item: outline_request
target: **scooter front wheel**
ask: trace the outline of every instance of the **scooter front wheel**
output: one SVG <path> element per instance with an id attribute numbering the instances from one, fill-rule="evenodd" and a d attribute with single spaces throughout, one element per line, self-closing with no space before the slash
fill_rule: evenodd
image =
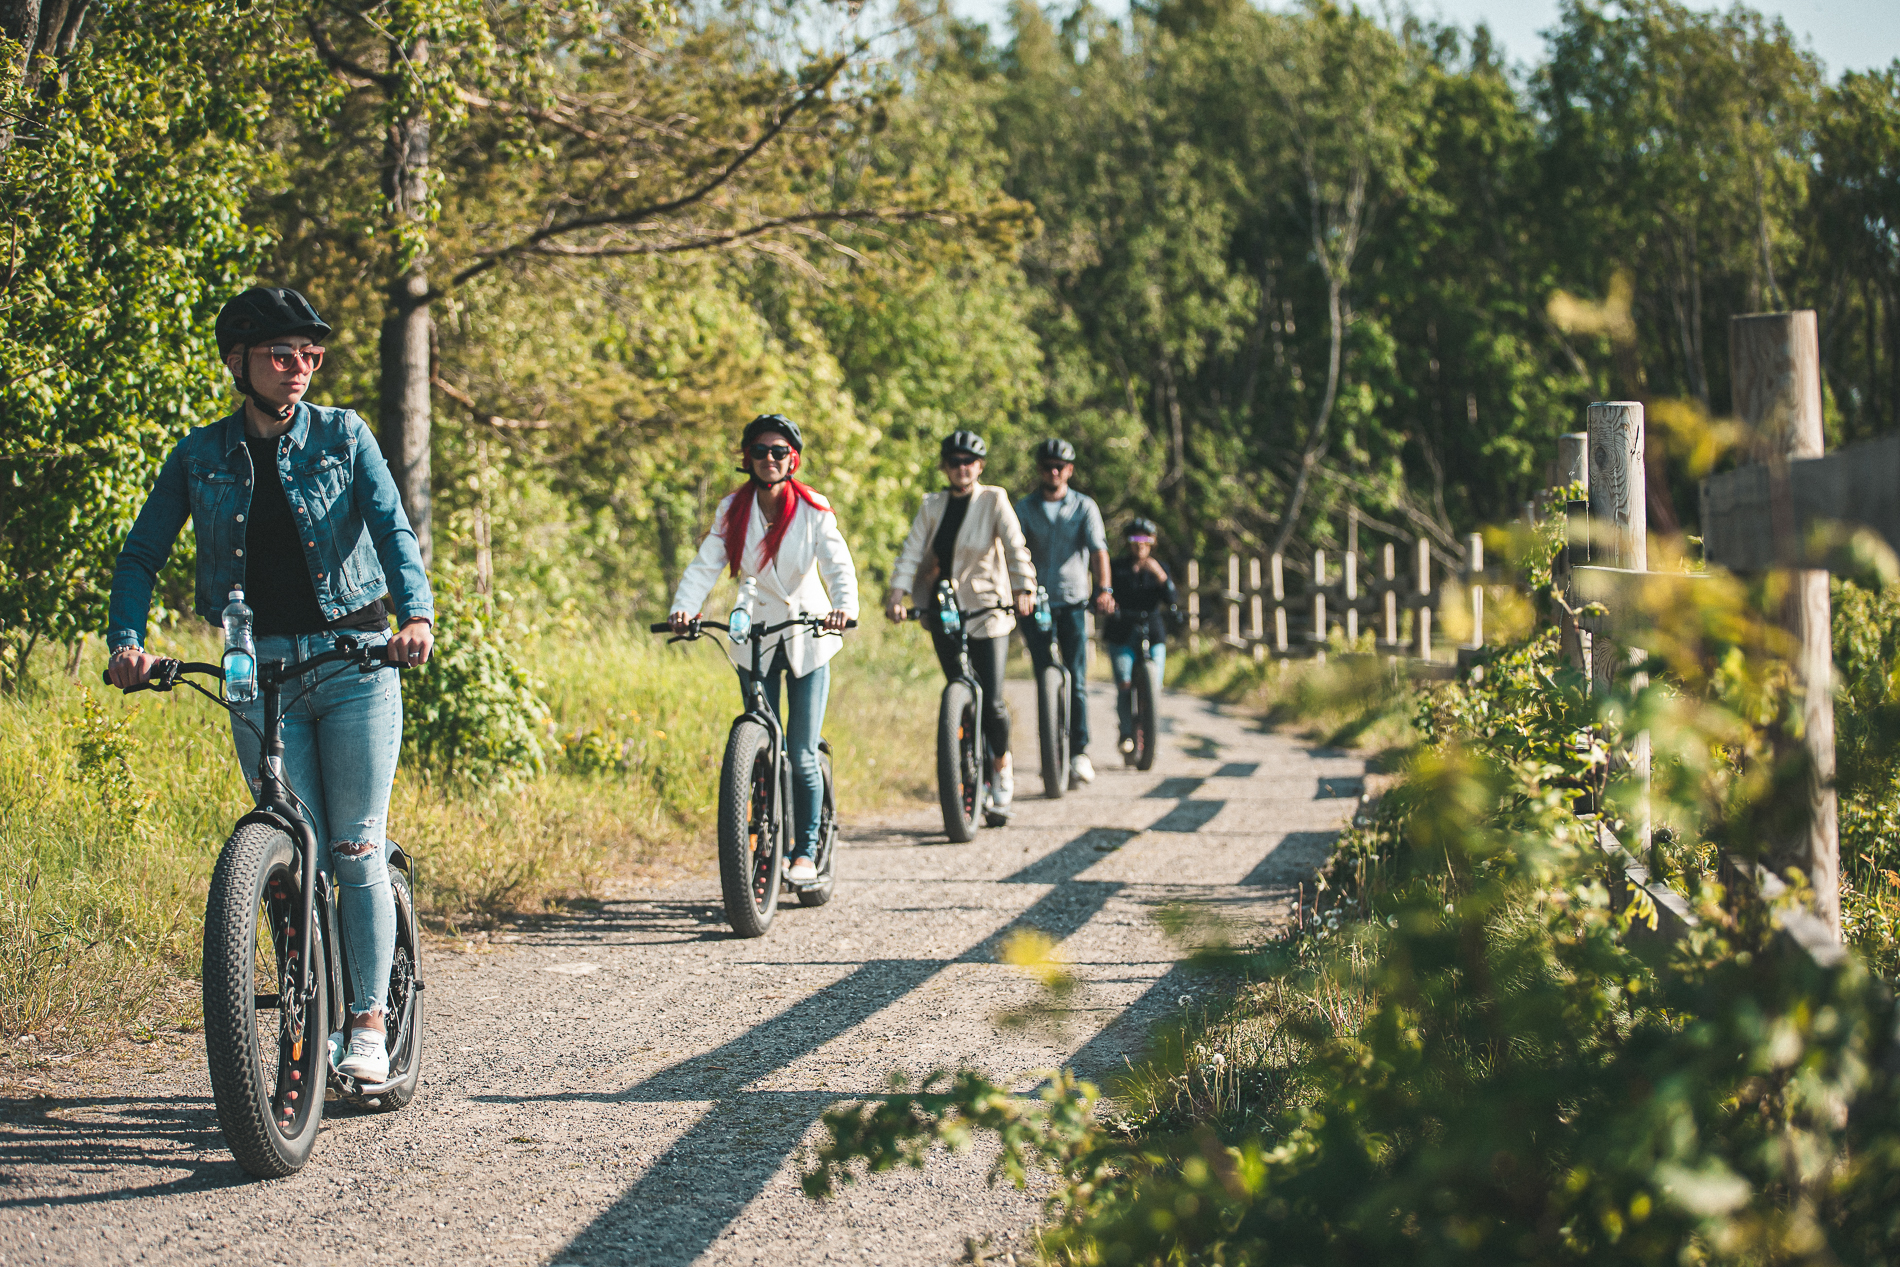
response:
<path id="1" fill-rule="evenodd" d="M 960 680 L 948 683 L 941 699 L 937 746 L 939 792 L 945 833 L 951 841 L 961 843 L 973 840 L 985 790 L 980 750 L 976 696 L 968 683 Z"/>
<path id="2" fill-rule="evenodd" d="M 779 788 L 772 760 L 772 738 L 765 725 L 743 718 L 732 726 L 721 771 L 719 817 L 719 856 L 723 901 L 728 920 L 737 935 L 748 938 L 763 936 L 776 914 L 783 861 L 781 817 L 788 808 L 779 804 Z"/>
<path id="3" fill-rule="evenodd" d="M 321 1124 L 328 1068 L 328 982 L 321 936 L 299 940 L 294 927 L 302 908 L 299 852 L 282 829 L 254 821 L 238 827 L 219 854 L 208 896 L 204 931 L 203 996 L 207 1061 L 219 1123 L 233 1156 L 248 1173 L 264 1179 L 293 1175 L 307 1163 Z M 294 954 L 305 944 L 312 954 L 311 995 L 300 1001 L 293 996 L 298 971 Z"/>

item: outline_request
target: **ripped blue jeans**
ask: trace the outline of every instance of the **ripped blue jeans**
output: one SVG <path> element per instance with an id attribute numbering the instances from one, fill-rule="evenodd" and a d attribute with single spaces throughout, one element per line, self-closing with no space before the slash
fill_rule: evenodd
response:
<path id="1" fill-rule="evenodd" d="M 283 687 L 285 775 L 316 835 L 325 873 L 336 887 L 341 941 L 347 967 L 350 1012 L 360 1015 L 384 1010 L 395 945 L 396 918 L 388 871 L 387 813 L 402 735 L 402 704 L 398 673 L 389 669 L 361 675 L 354 666 L 332 664 Z M 301 661 L 334 649 L 337 633 L 297 636 L 264 635 L 256 638 L 258 661 Z M 256 788 L 260 746 L 257 734 L 234 718 L 232 724 L 236 750 L 246 779 Z M 261 698 L 239 709 L 261 730 L 264 712 Z M 374 643 L 387 642 L 388 634 L 353 631 L 348 636 Z"/>

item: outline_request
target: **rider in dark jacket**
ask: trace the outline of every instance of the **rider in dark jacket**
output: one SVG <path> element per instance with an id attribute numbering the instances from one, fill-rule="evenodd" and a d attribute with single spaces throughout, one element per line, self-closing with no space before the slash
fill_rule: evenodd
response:
<path id="1" fill-rule="evenodd" d="M 1149 658 L 1160 669 L 1165 666 L 1167 618 L 1178 602 L 1176 587 L 1165 569 L 1153 555 L 1157 529 L 1152 521 L 1138 517 L 1127 528 L 1128 551 L 1113 563 L 1112 583 L 1116 601 L 1115 612 L 1106 618 L 1103 637 L 1108 650 L 1118 691 L 1117 701 L 1120 747 L 1126 759 L 1133 760 L 1134 732 L 1131 694 L 1135 661 L 1143 635 L 1149 640 Z"/>

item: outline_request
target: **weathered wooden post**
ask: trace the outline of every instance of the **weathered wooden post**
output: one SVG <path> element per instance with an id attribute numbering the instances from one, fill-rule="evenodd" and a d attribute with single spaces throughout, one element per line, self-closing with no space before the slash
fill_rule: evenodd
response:
<path id="1" fill-rule="evenodd" d="M 1588 501 L 1567 500 L 1562 506 L 1566 521 L 1566 548 L 1558 558 L 1562 573 L 1557 583 L 1572 608 L 1578 605 L 1571 568 L 1589 561 L 1588 546 L 1589 536 Z M 1589 486 L 1588 432 L 1565 433 L 1559 437 L 1556 482 L 1560 486 L 1580 485 L 1587 490 Z M 1576 621 L 1565 616 L 1560 630 L 1564 655 L 1587 677 L 1591 675 L 1591 634 Z"/>
<path id="2" fill-rule="evenodd" d="M 1358 559 L 1356 551 L 1349 550 L 1344 557 L 1344 597 L 1345 601 L 1344 616 L 1347 641 L 1349 645 L 1355 644 L 1359 635 L 1357 603 L 1358 597 Z"/>
<path id="3" fill-rule="evenodd" d="M 1484 644 L 1484 592 L 1482 578 L 1484 559 L 1482 534 L 1474 532 L 1467 535 L 1466 560 L 1466 577 L 1472 620 L 1471 648 L 1481 648 Z"/>
<path id="4" fill-rule="evenodd" d="M 1790 490 L 1788 459 L 1820 457 L 1825 449 L 1818 349 L 1818 320 L 1813 310 L 1731 317 L 1731 374 L 1735 414 L 1749 431 L 1759 459 L 1768 463 L 1776 556 L 1782 561 L 1796 560 L 1801 549 Z M 1805 870 L 1813 887 L 1818 911 L 1837 940 L 1840 934 L 1838 811 L 1833 784 L 1836 771 L 1832 699 L 1831 610 L 1826 571 L 1790 567 L 1779 574 L 1786 580 L 1781 619 L 1796 643 L 1795 677 L 1802 696 L 1802 735 L 1783 737 L 1776 747 L 1787 752 L 1797 743 L 1806 749 L 1808 813 L 1804 829 L 1795 840 L 1769 842 L 1769 866 L 1778 873 L 1794 866 Z"/>
<path id="5" fill-rule="evenodd" d="M 1240 560 L 1238 555 L 1229 553 L 1225 594 L 1227 618 L 1227 640 L 1230 645 L 1242 645 L 1240 617 Z"/>
<path id="6" fill-rule="evenodd" d="M 1358 636 L 1358 613 L 1356 605 L 1358 597 L 1359 525 L 1359 514 L 1355 505 L 1348 508 L 1347 542 L 1344 563 L 1345 622 L 1348 645 L 1356 643 Z"/>
<path id="7" fill-rule="evenodd" d="M 1285 606 L 1285 594 L 1283 560 L 1282 553 L 1275 551 L 1270 558 L 1270 571 L 1271 589 L 1274 606 L 1274 649 L 1283 656 L 1288 652 L 1288 624 Z"/>
<path id="8" fill-rule="evenodd" d="M 1249 630 L 1248 636 L 1251 641 L 1258 641 L 1264 638 L 1264 626 L 1263 603 L 1261 591 L 1262 583 L 1262 573 L 1261 562 L 1258 557 L 1251 557 L 1248 562 Z"/>
<path id="9" fill-rule="evenodd" d="M 1312 639 L 1316 646 L 1323 648 L 1326 640 L 1327 622 L 1327 609 L 1324 588 L 1326 584 L 1326 556 L 1324 551 L 1315 549 L 1313 561 L 1313 581 L 1312 606 L 1313 614 Z"/>
<path id="10" fill-rule="evenodd" d="M 1399 639 L 1398 604 L 1396 581 L 1396 545 L 1389 542 L 1384 545 L 1382 555 L 1382 579 L 1385 584 L 1383 593 L 1384 607 L 1385 640 L 1389 648 L 1397 646 Z"/>
<path id="11" fill-rule="evenodd" d="M 1432 610 L 1427 601 L 1431 592 L 1431 562 L 1429 541 L 1421 535 L 1416 541 L 1415 558 L 1416 593 L 1419 599 L 1415 615 L 1415 654 L 1420 660 L 1428 662 L 1432 661 Z"/>
<path id="12" fill-rule="evenodd" d="M 1596 402 L 1588 407 L 1588 466 L 1592 528 L 1592 564 L 1640 572 L 1647 571 L 1645 432 L 1644 408 L 1640 402 Z M 1650 739 L 1647 730 L 1632 735 L 1626 756 L 1628 773 L 1640 788 L 1634 848 L 1645 851 L 1650 841 L 1649 787 L 1650 783 Z M 1608 690 L 1621 657 L 1640 664 L 1644 653 L 1607 638 L 1596 638 L 1591 658 L 1594 690 Z"/>
<path id="13" fill-rule="evenodd" d="M 1189 647 L 1190 651 L 1198 650 L 1201 619 L 1200 584 L 1200 570 L 1198 560 L 1190 559 L 1187 565 L 1188 593 L 1188 615 Z"/>

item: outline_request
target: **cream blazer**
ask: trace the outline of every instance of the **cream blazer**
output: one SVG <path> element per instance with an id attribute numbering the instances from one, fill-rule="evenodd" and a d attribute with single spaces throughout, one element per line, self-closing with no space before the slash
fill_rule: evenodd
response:
<path id="1" fill-rule="evenodd" d="M 972 500 L 959 530 L 952 559 L 952 570 L 958 603 L 965 611 L 1010 602 L 1014 591 L 1033 591 L 1037 583 L 1035 569 L 1019 521 L 1004 489 L 978 484 L 971 494 Z M 911 594 L 913 605 L 922 605 L 931 596 L 915 592 L 919 570 L 934 571 L 936 558 L 930 549 L 950 498 L 948 491 L 927 494 L 891 573 L 891 588 Z M 1016 627 L 1013 612 L 990 611 L 972 621 L 968 629 L 971 638 L 1004 637 Z"/>
<path id="2" fill-rule="evenodd" d="M 756 578 L 760 599 L 752 615 L 756 627 L 778 624 L 795 615 L 822 615 L 840 609 L 855 620 L 859 610 L 855 565 L 833 513 L 820 512 L 795 496 L 793 515 L 773 564 L 761 570 L 761 547 L 766 528 L 765 517 L 754 505 L 748 524 L 739 579 Z M 735 492 L 720 501 L 712 528 L 683 574 L 670 610 L 696 614 L 729 563 L 723 534 Z M 832 635 L 818 637 L 810 630 L 792 630 L 770 636 L 765 643 L 761 664 L 769 670 L 778 644 L 785 643 L 788 662 L 794 677 L 803 677 L 830 660 L 840 648 L 843 639 Z M 737 647 L 722 637 L 730 659 L 738 669 L 749 671 L 753 664 L 751 643 Z M 749 483 L 742 495 L 754 495 Z"/>

